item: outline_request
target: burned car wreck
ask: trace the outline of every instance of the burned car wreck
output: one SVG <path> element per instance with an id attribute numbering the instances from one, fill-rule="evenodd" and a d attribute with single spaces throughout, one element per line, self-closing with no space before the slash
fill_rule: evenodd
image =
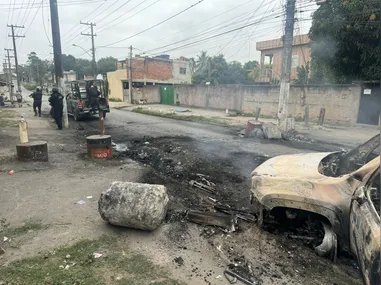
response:
<path id="1" fill-rule="evenodd" d="M 348 152 L 314 153 L 278 156 L 268 160 L 256 168 L 252 173 L 252 201 L 258 211 L 258 221 L 262 227 L 270 220 L 274 218 L 288 220 L 290 225 L 296 227 L 305 221 L 310 229 L 310 224 L 319 224 L 321 235 L 320 244 L 312 244 L 317 254 L 336 260 L 338 250 L 348 251 L 356 255 L 365 285 L 380 285 L 380 158 L 372 153 L 380 146 L 380 134 L 358 147 Z M 318 233 L 311 232 L 311 236 L 307 233 L 303 236 L 293 235 L 297 238 L 313 240 Z"/>

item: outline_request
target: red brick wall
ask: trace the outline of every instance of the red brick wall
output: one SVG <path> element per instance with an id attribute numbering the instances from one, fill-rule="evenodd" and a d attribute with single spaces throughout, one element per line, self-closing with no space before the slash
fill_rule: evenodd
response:
<path id="1" fill-rule="evenodd" d="M 164 60 L 145 58 L 146 59 L 134 58 L 132 60 L 132 67 L 133 79 L 139 79 L 143 80 L 144 79 L 148 81 L 150 80 L 159 81 L 166 81 L 173 78 L 172 67 L 173 69 L 172 61 L 168 60 Z M 128 76 L 128 70 L 127 74 Z"/>

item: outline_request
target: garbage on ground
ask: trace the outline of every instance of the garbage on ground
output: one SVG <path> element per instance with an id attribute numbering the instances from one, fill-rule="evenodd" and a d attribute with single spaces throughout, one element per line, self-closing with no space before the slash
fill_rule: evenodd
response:
<path id="1" fill-rule="evenodd" d="M 233 284 L 238 280 L 245 284 L 249 285 L 253 285 L 260 284 L 260 280 L 254 276 L 254 275 L 251 264 L 245 259 L 239 258 L 241 259 L 236 259 L 234 263 L 229 264 L 227 269 L 224 271 L 224 275 L 227 280 L 232 284 Z"/>
<path id="2" fill-rule="evenodd" d="M 205 225 L 216 226 L 220 227 L 229 232 L 233 232 L 236 231 L 237 221 L 236 217 L 229 215 L 222 214 L 218 213 L 207 212 L 195 211 L 188 211 L 187 216 L 188 220 L 198 224 Z"/>
<path id="3" fill-rule="evenodd" d="M 182 257 L 180 256 L 179 256 L 173 259 L 175 260 L 172 260 L 180 266 L 183 266 L 184 265 L 184 261 Z"/>
<path id="4" fill-rule="evenodd" d="M 86 198 L 88 199 L 92 199 L 94 197 L 92 196 L 87 196 Z"/>
<path id="5" fill-rule="evenodd" d="M 115 151 L 120 152 L 124 152 L 128 151 L 128 149 L 127 145 L 123 144 L 117 144 L 113 142 L 112 143 L 112 147 Z"/>
<path id="6" fill-rule="evenodd" d="M 78 200 L 80 201 L 76 202 L 76 204 L 82 205 L 86 203 L 86 202 L 82 200 Z"/>
<path id="7" fill-rule="evenodd" d="M 10 170 L 9 173 L 9 175 L 14 175 L 15 173 L 15 171 L 14 170 Z"/>
<path id="8" fill-rule="evenodd" d="M 185 110 L 181 109 L 177 109 L 176 112 L 181 113 L 187 112 L 191 112 L 192 111 L 187 109 Z"/>
<path id="9" fill-rule="evenodd" d="M 4 235 L 3 242 L 4 242 L 8 241 L 8 237 L 5 237 Z"/>
<path id="10" fill-rule="evenodd" d="M 166 187 L 162 185 L 156 185 L 137 183 L 116 181 L 111 184 L 110 188 L 106 190 L 102 193 L 98 202 L 98 209 L 102 219 L 114 225 L 150 231 L 154 230 L 160 226 L 166 215 L 167 210 L 167 206 L 169 199 L 167 193 Z M 134 208 L 130 206 L 134 204 Z"/>
<path id="11" fill-rule="evenodd" d="M 96 259 L 101 257 L 104 255 L 100 253 L 93 253 L 93 257 Z"/>
<path id="12" fill-rule="evenodd" d="M 66 259 L 69 259 L 71 257 L 70 254 L 67 254 L 66 257 Z"/>

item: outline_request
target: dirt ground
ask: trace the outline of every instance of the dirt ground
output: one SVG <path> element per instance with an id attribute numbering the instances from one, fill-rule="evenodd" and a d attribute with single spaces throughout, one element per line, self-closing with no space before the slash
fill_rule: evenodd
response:
<path id="1" fill-rule="evenodd" d="M 71 245 L 84 239 L 97 240 L 107 235 L 128 246 L 132 254 L 142 254 L 155 264 L 165 267 L 172 279 L 188 284 L 229 284 L 223 273 L 230 263 L 251 267 L 254 284 L 362 284 L 359 272 L 354 268 L 355 260 L 343 253 L 337 263 L 318 257 L 309 246 L 289 239 L 284 235 L 271 233 L 258 228 L 255 223 L 239 220 L 237 232 L 229 233 L 217 227 L 197 225 L 186 221 L 183 214 L 186 210 L 211 211 L 211 198 L 231 206 L 236 210 L 250 210 L 250 171 L 270 157 L 260 152 L 234 150 L 222 144 L 217 146 L 215 141 L 201 140 L 196 137 L 177 135 L 152 136 L 149 130 L 142 136 L 123 134 L 116 125 L 108 129 L 115 134 L 117 146 L 128 147 L 122 151 L 114 151 L 114 158 L 107 161 L 97 161 L 86 158 L 85 136 L 97 133 L 96 122 L 71 123 L 71 129 L 60 132 L 54 130 L 49 117 L 36 119 L 30 118 L 35 127 L 31 135 L 32 140 L 47 140 L 49 147 L 49 163 L 20 163 L 9 158 L 0 162 L 0 218 L 12 229 L 24 228 L 33 223 L 39 226 L 18 234 L 14 231 L 9 231 L 11 241 L 4 241 L 0 230 L 0 245 L 6 252 L 0 256 L 0 266 L 9 267 L 16 261 L 36 256 L 42 256 L 44 252 Z M 166 222 L 156 231 L 148 232 L 112 227 L 101 219 L 97 209 L 98 197 L 113 181 L 125 181 L 164 184 L 171 198 Z M 7 127 L 0 134 L 2 148 L 11 151 L 17 139 L 18 129 Z M 211 193 L 199 190 L 188 183 L 192 180 L 203 178 L 215 184 L 215 191 Z M 117 282 L 103 274 L 104 280 L 100 284 L 176 284 L 136 279 L 130 283 Z M 316 145 L 317 150 L 333 147 Z M 122 267 L 115 275 L 122 274 Z M 15 175 L 7 174 L 14 169 Z"/>

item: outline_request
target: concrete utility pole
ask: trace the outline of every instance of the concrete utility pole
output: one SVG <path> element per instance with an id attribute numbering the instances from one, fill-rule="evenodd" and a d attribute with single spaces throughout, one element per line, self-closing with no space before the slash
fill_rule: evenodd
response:
<path id="1" fill-rule="evenodd" d="M 57 83 L 61 89 L 62 95 L 66 95 L 65 89 L 65 85 L 63 75 L 62 52 L 61 47 L 61 43 L 59 23 L 57 0 L 50 0 L 50 7 L 51 21 L 52 35 L 54 55 L 54 64 L 56 79 Z M 66 97 L 63 100 L 63 118 L 64 128 L 68 128 L 69 126 Z"/>
<path id="2" fill-rule="evenodd" d="M 15 39 L 24 37 L 26 36 L 21 36 L 15 35 L 14 30 L 14 28 L 24 28 L 24 26 L 11 25 L 7 25 L 7 27 L 11 27 L 12 35 L 7 35 L 10 37 L 12 37 L 13 41 L 13 48 L 15 60 L 16 74 L 18 90 L 21 94 L 21 90 L 20 75 L 18 69 L 18 61 L 17 54 L 16 43 Z"/>
<path id="3" fill-rule="evenodd" d="M 286 16 L 285 33 L 283 41 L 283 47 L 282 70 L 280 85 L 279 107 L 278 110 L 278 124 L 282 131 L 287 131 L 288 106 L 290 87 L 290 79 L 292 59 L 292 55 L 293 35 L 294 26 L 295 4 L 296 0 L 287 0 L 286 11 Z"/>
<path id="4" fill-rule="evenodd" d="M 132 79 L 132 52 L 133 48 L 131 44 L 130 48 L 129 59 L 129 103 L 132 103 L 132 84 L 133 86 Z"/>
<path id="5" fill-rule="evenodd" d="M 13 97 L 13 93 L 12 84 L 13 84 L 12 79 L 11 60 L 9 59 L 13 57 L 14 56 L 10 56 L 9 52 L 14 50 L 10 49 L 5 49 L 6 53 L 7 51 L 8 67 L 8 76 L 9 82 L 8 80 L 9 87 L 9 91 L 10 101 L 13 102 L 15 101 Z"/>
<path id="6" fill-rule="evenodd" d="M 90 29 L 91 33 L 89 34 L 81 33 L 81 35 L 88 36 L 90 36 L 92 41 L 92 67 L 94 79 L 96 79 L 97 73 L 97 69 L 95 55 L 95 48 L 94 37 L 97 36 L 94 32 L 93 27 L 97 25 L 96 24 L 91 22 L 92 23 L 88 23 L 80 22 L 80 24 L 90 26 Z"/>

